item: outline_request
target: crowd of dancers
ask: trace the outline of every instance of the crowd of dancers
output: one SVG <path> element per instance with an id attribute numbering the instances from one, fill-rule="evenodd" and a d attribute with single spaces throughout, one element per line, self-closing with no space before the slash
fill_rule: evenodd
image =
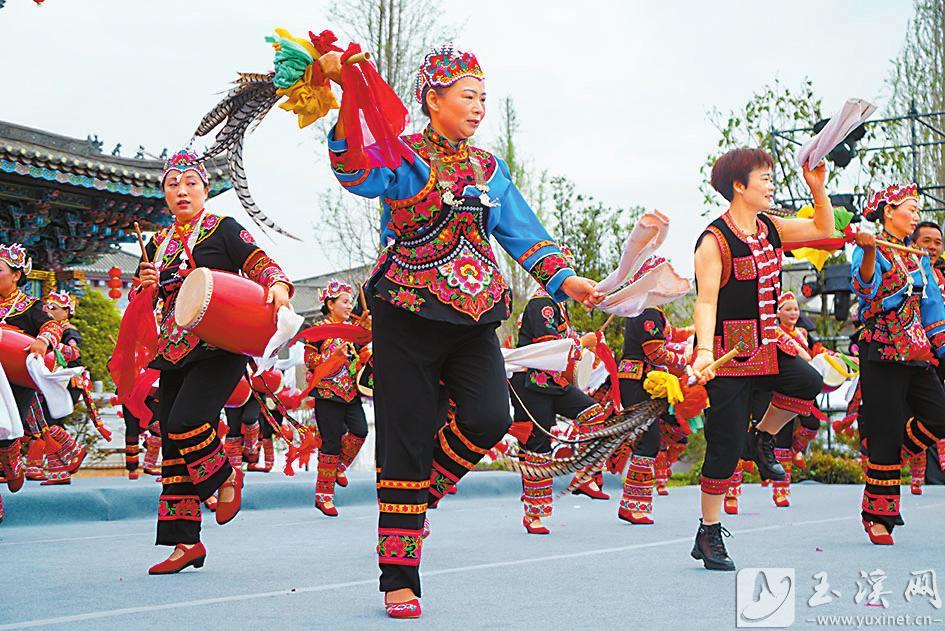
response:
<path id="1" fill-rule="evenodd" d="M 799 300 L 781 285 L 782 255 L 794 245 L 830 237 L 835 225 L 822 165 L 802 170 L 815 208 L 809 218 L 784 218 L 767 213 L 774 196 L 773 159 L 762 149 L 738 148 L 718 158 L 710 184 L 729 205 L 695 243 L 696 302 L 691 326 L 676 326 L 657 303 L 645 304 L 623 319 L 623 349 L 605 382 L 587 390 L 575 384 L 573 365 L 602 345 L 603 331 L 577 332 L 571 326 L 566 300 L 593 310 L 606 299 L 595 281 L 577 275 L 570 249 L 552 239 L 514 184 L 508 166 L 497 156 L 469 143 L 485 115 L 484 75 L 474 54 L 443 46 L 427 55 L 419 66 L 415 95 L 428 122 L 420 132 L 387 139 L 361 125 L 379 111 L 377 84 L 350 74 L 360 50 L 339 50 L 328 32 L 307 40 L 276 38 L 277 59 L 308 59 L 305 86 L 342 88 L 341 116 L 327 138 L 332 171 L 345 191 L 381 201 L 382 255 L 360 286 L 333 279 L 321 295 L 323 319 L 296 337 L 307 373 L 302 389 L 282 388 L 283 373 L 256 364 L 261 353 L 239 351 L 260 318 L 240 320 L 245 301 L 266 305 L 266 325 L 280 328 L 294 288 L 283 270 L 236 220 L 207 211 L 209 177 L 202 156 L 185 149 L 168 159 L 161 181 L 172 222 L 142 245 L 142 256 L 111 368 L 136 367 L 119 388 L 125 424 L 125 466 L 132 481 L 143 472 L 161 480 L 156 543 L 174 548 L 169 557 L 149 569 L 154 575 L 203 566 L 208 555 L 200 536 L 203 507 L 224 525 L 240 511 L 245 472 L 273 473 L 280 441 L 289 444 L 289 465 L 317 454 L 313 506 L 327 517 L 339 517 L 333 499 L 369 433 L 361 396 L 373 396 L 380 579 L 387 614 L 400 618 L 420 616 L 420 557 L 430 525 L 426 517 L 478 462 L 511 436 L 522 483 L 523 527 L 531 535 L 549 535 L 553 509 L 552 476 L 564 470 L 574 474 L 569 490 L 605 502 L 602 470 L 624 476 L 616 517 L 635 526 L 654 525 L 654 494 L 666 495 L 671 468 L 686 448 L 690 427 L 677 402 L 602 453 L 591 449 L 631 413 L 657 397 L 647 379 L 656 371 L 670 375 L 664 383 L 703 386 L 711 404 L 704 412 L 706 452 L 701 468 L 701 500 L 692 555 L 711 570 L 734 570 L 723 539 L 722 513 L 738 514 L 744 471 L 757 470 L 778 507 L 789 507 L 792 471 L 805 466 L 806 451 L 827 417 L 814 405 L 825 384 L 817 363 L 844 363 L 860 377 L 846 423 L 857 419 L 866 482 L 860 512 L 868 539 L 888 546 L 900 518 L 900 475 L 904 461 L 911 465 L 915 494 L 928 449 L 942 449 L 945 432 L 945 389 L 938 368 L 945 349 L 941 231 L 935 224 L 920 224 L 916 185 L 893 185 L 871 196 L 862 215 L 878 224 L 881 238 L 862 231 L 856 235 L 851 278 L 861 324 L 854 358 L 825 349 L 799 325 Z M 52 293 L 43 302 L 21 291 L 32 264 L 22 245 L 0 246 L 0 324 L 29 338 L 19 355 L 2 355 L 17 418 L 6 423 L 0 438 L 0 467 L 9 492 L 17 492 L 27 478 L 45 485 L 68 484 L 86 454 L 20 373 L 25 354 L 75 367 L 82 364 L 81 338 L 69 321 L 76 303 L 67 293 Z M 564 371 L 535 365 L 508 375 L 496 329 L 512 312 L 510 290 L 492 248 L 493 237 L 538 285 L 521 312 L 516 346 L 562 343 L 568 359 Z M 244 91 L 263 89 L 250 77 L 201 123 L 201 136 L 226 119 L 214 149 L 242 152 L 239 107 L 256 102 Z M 219 295 L 232 319 L 212 339 L 205 331 Z M 302 395 L 314 399 L 314 427 L 304 427 L 291 417 Z M 665 261 L 653 255 L 636 267 L 632 286 Z M 77 376 L 69 386 L 74 401 L 88 390 L 88 376 Z M 290 93 L 297 81 L 277 73 L 268 85 Z M 201 282 L 215 293 L 193 307 L 193 288 Z"/>

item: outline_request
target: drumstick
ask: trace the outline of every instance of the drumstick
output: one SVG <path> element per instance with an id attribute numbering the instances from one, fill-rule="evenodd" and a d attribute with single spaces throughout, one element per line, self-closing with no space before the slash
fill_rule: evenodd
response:
<path id="1" fill-rule="evenodd" d="M 919 256 L 923 256 L 928 254 L 928 252 L 924 250 L 913 248 L 883 240 L 878 239 L 874 240 L 877 245 L 881 245 L 910 254 L 915 254 Z"/>
<path id="2" fill-rule="evenodd" d="M 740 350 L 740 346 L 736 346 L 726 353 L 721 357 L 717 359 L 708 366 L 707 369 L 714 371 L 728 363 L 732 359 L 738 354 Z"/>
<path id="3" fill-rule="evenodd" d="M 359 295 L 362 308 L 362 312 L 366 312 L 367 310 L 366 300 L 363 288 L 363 284 L 359 286 Z"/>
<path id="4" fill-rule="evenodd" d="M 343 62 L 343 63 L 347 65 L 359 63 L 365 61 L 371 60 L 371 54 L 368 52 L 362 52 L 352 55 Z"/>
<path id="5" fill-rule="evenodd" d="M 138 222 L 134 221 L 134 226 L 137 236 L 138 243 L 141 250 L 142 258 L 145 263 L 150 263 L 149 258 L 147 254 L 141 230 Z"/>
<path id="6" fill-rule="evenodd" d="M 603 333 L 608 326 L 610 325 L 613 320 L 615 316 L 614 314 L 610 314 L 604 324 L 600 327 L 599 332 Z"/>

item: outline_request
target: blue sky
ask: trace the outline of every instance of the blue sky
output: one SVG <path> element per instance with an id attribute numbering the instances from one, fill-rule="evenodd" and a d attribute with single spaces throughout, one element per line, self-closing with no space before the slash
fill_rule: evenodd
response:
<path id="1" fill-rule="evenodd" d="M 667 212 L 674 224 L 664 251 L 684 273 L 691 273 L 691 247 L 704 224 L 699 168 L 718 138 L 705 113 L 714 106 L 728 112 L 776 77 L 790 87 L 810 76 L 829 114 L 851 95 L 874 100 L 886 115 L 884 81 L 899 50 L 912 7 L 908 0 L 655 2 L 451 1 L 442 2 L 445 19 L 467 24 L 456 44 L 477 53 L 487 75 L 487 89 L 493 107 L 507 94 L 514 98 L 520 119 L 519 150 L 532 167 L 574 179 L 578 190 L 614 205 L 642 205 Z M 329 27 L 321 0 L 274 0 L 236 3 L 219 0 L 142 2 L 122 0 L 48 0 L 38 9 L 31 0 L 9 0 L 0 12 L 0 36 L 5 52 L 0 69 L 0 119 L 79 137 L 97 132 L 109 151 L 117 141 L 130 153 L 140 144 L 153 151 L 185 144 L 200 117 L 215 103 L 237 71 L 267 71 L 273 54 L 262 38 L 280 25 L 300 34 Z M 279 237 L 263 242 L 295 277 L 326 273 L 335 267 L 311 237 L 319 220 L 319 193 L 335 185 L 316 140 L 299 131 L 293 116 L 276 109 L 247 141 L 246 164 L 257 203 L 278 222 L 306 239 L 301 245 Z M 249 224 L 233 193 L 215 199 L 211 208 Z M 497 116 L 489 117 L 474 142 L 489 146 L 497 133 Z"/>

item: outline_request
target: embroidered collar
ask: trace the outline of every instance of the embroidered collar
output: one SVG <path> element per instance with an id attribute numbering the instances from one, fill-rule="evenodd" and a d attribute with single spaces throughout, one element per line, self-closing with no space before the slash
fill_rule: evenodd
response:
<path id="1" fill-rule="evenodd" d="M 722 216 L 723 220 L 732 231 L 738 239 L 746 243 L 755 240 L 766 239 L 767 235 L 767 225 L 758 217 L 756 217 L 756 225 L 757 229 L 754 234 L 748 234 L 741 230 L 728 210 Z"/>
<path id="2" fill-rule="evenodd" d="M 884 229 L 883 228 L 882 235 L 883 239 L 895 244 L 904 245 L 909 245 L 911 242 L 911 238 L 907 235 L 905 238 L 901 239 L 893 235 Z"/>
<path id="3" fill-rule="evenodd" d="M 457 145 L 453 145 L 449 140 L 434 129 L 429 123 L 423 130 L 423 137 L 437 152 L 444 156 L 465 156 L 467 153 L 468 145 L 467 140 L 461 140 Z"/>

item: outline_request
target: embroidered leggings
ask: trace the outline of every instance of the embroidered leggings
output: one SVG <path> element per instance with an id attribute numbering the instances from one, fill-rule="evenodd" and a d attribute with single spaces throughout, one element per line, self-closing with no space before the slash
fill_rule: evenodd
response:
<path id="1" fill-rule="evenodd" d="M 933 368 L 907 365 L 896 362 L 876 361 L 869 359 L 869 343 L 860 343 L 860 370 L 863 400 L 859 418 L 860 437 L 866 439 L 869 458 L 867 465 L 865 486 L 861 509 L 862 518 L 885 524 L 890 531 L 896 525 L 903 525 L 899 510 L 901 462 L 901 451 L 903 447 L 911 455 L 919 454 L 945 435 L 945 388 Z"/>
<path id="2" fill-rule="evenodd" d="M 425 319 L 375 299 L 373 307 L 373 334 L 375 381 L 375 413 L 383 445 L 380 449 L 378 556 L 381 571 L 380 590 L 385 592 L 408 587 L 420 596 L 419 566 L 423 541 L 421 535 L 428 502 L 436 502 L 504 436 L 510 424 L 508 391 L 502 357 L 495 331 L 497 324 L 461 325 Z M 442 409 L 440 391 L 441 378 L 456 405 L 456 418 L 435 432 Z"/>
<path id="3" fill-rule="evenodd" d="M 178 368 L 161 371 L 158 395 L 160 428 L 163 437 L 162 486 L 158 512 L 157 545 L 193 544 L 199 541 L 201 520 L 200 502 L 207 500 L 233 472 L 216 432 L 220 411 L 245 371 L 247 357 L 219 351 Z"/>

